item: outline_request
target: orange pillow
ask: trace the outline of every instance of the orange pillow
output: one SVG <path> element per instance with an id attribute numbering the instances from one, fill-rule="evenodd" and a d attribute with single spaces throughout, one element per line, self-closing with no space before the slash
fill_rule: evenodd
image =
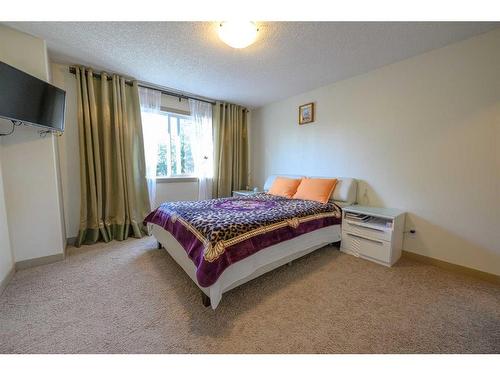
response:
<path id="1" fill-rule="evenodd" d="M 293 179 L 282 177 L 276 177 L 271 187 L 268 192 L 269 194 L 274 195 L 281 196 L 289 198 L 292 198 L 297 190 L 297 188 L 301 182 L 301 179 Z"/>
<path id="2" fill-rule="evenodd" d="M 295 199 L 301 199 L 317 201 L 321 203 L 327 203 L 337 183 L 337 179 L 306 178 L 307 179 L 303 179 L 298 187 L 296 192 L 293 197 Z"/>

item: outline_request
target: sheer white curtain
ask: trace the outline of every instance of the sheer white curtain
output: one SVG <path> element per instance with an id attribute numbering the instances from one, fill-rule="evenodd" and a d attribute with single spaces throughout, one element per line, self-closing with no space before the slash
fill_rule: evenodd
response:
<path id="1" fill-rule="evenodd" d="M 161 98 L 161 92 L 159 91 L 142 87 L 139 87 L 139 95 L 140 99 L 142 123 L 144 143 L 146 170 L 146 176 L 149 194 L 150 203 L 152 209 L 156 207 L 156 177 L 159 139 L 158 134 L 161 132 L 162 118 L 160 114 Z"/>
<path id="2" fill-rule="evenodd" d="M 213 144 L 212 121 L 212 104 L 196 100 L 189 99 L 189 105 L 195 132 L 195 143 L 193 148 L 193 152 L 195 173 L 199 180 L 198 198 L 201 200 L 212 198 L 213 166 Z"/>

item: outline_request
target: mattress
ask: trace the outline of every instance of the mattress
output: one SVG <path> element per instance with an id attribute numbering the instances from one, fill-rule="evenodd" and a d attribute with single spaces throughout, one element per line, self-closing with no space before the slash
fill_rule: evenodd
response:
<path id="1" fill-rule="evenodd" d="M 237 197 L 197 201 L 169 202 L 163 204 L 146 217 L 145 222 L 155 224 L 167 231 L 178 241 L 195 266 L 197 282 L 202 287 L 208 287 L 216 282 L 225 269 L 231 265 L 248 257 L 263 249 L 325 227 L 341 224 L 341 210 L 336 204 L 330 203 L 324 204 L 312 201 L 283 198 L 263 193 L 247 197 Z"/>

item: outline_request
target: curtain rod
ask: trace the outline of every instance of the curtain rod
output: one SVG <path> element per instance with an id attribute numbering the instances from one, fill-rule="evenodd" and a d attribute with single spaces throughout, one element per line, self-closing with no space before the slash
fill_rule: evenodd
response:
<path id="1" fill-rule="evenodd" d="M 177 97 L 180 99 L 192 99 L 204 102 L 211 104 L 216 104 L 215 100 L 199 97 L 180 92 L 176 92 L 162 86 L 156 85 L 141 81 L 138 81 L 138 86 L 141 87 L 152 89 L 159 91 L 163 94 Z M 76 68 L 72 66 L 69 67 L 69 72 L 76 75 Z M 101 73 L 93 73 L 93 77 L 100 79 L 101 77 Z M 132 86 L 132 80 L 125 80 L 125 84 Z M 112 79 L 111 77 L 108 77 L 108 81 Z"/>

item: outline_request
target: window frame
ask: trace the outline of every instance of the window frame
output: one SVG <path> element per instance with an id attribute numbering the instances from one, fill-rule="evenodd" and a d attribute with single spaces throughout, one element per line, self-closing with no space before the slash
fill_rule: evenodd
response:
<path id="1" fill-rule="evenodd" d="M 170 176 L 156 175 L 156 181 L 161 183 L 168 182 L 198 182 L 198 177 L 193 173 L 188 173 L 184 174 L 171 174 Z M 179 125 L 180 127 L 180 119 L 187 119 L 192 121 L 192 117 L 190 114 L 175 112 L 167 110 L 161 109 L 159 114 L 166 117 L 168 132 L 169 135 L 171 130 L 171 125 L 170 118 L 173 117 L 177 119 Z"/>

